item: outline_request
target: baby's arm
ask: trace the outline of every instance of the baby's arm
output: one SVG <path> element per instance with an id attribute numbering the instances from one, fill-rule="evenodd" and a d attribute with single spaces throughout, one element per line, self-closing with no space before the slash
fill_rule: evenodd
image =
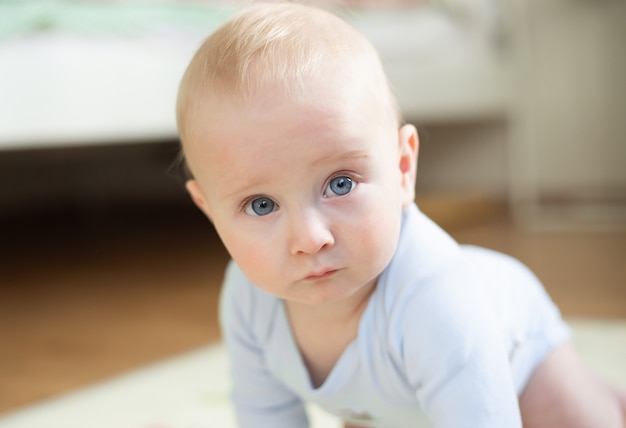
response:
<path id="1" fill-rule="evenodd" d="M 525 428 L 590 428 L 594 427 L 613 428 L 623 428 L 623 419 L 626 414 L 626 395 L 622 396 L 620 406 L 620 395 L 624 393 L 608 385 L 602 381 L 585 365 L 570 342 L 560 346 L 549 354 L 533 374 L 520 398 L 520 405 Z"/>
<path id="2" fill-rule="evenodd" d="M 271 375 L 265 364 L 262 348 L 255 337 L 251 322 L 252 306 L 255 302 L 237 282 L 244 280 L 241 272 L 231 263 L 225 277 L 220 304 L 220 319 L 223 336 L 229 353 L 233 385 L 232 398 L 239 428 L 273 428 L 282 427 L 305 428 L 309 425 L 304 405 L 301 399 Z"/>
<path id="3" fill-rule="evenodd" d="M 509 428 L 522 427 L 517 396 L 506 351 L 494 317 L 488 310 L 482 288 L 473 286 L 471 276 L 465 274 L 461 286 L 455 284 L 459 279 L 458 275 L 446 275 L 431 284 L 425 285 L 416 293 L 403 300 L 406 305 L 401 316 L 402 346 L 397 349 L 409 383 L 413 388 L 418 403 L 436 428 Z"/>

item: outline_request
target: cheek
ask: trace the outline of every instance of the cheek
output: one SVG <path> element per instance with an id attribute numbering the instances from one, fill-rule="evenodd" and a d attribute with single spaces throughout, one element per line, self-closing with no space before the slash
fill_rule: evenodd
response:
<path id="1" fill-rule="evenodd" d="M 365 263 L 376 263 L 378 268 L 382 265 L 386 265 L 394 253 L 399 234 L 401 218 L 401 205 L 393 198 L 386 198 L 382 195 L 375 195 L 379 197 L 368 197 L 355 215 L 353 221 L 344 222 L 344 232 L 343 237 Z"/>
<path id="2" fill-rule="evenodd" d="M 250 280 L 256 283 L 264 283 L 269 273 L 276 269 L 276 265 L 279 263 L 276 242 L 271 240 L 271 236 L 265 235 L 262 237 L 258 237 L 252 234 L 238 231 L 231 228 L 229 231 L 220 230 L 220 226 L 216 225 L 216 229 L 223 243 L 230 255 Z"/>
<path id="3" fill-rule="evenodd" d="M 381 213 L 373 216 L 369 219 L 368 232 L 363 234 L 369 245 L 382 253 L 387 253 L 394 250 L 397 241 L 397 237 L 399 233 L 400 221 L 400 215 L 391 215 L 399 212 L 396 210 L 391 211 L 388 208 Z"/>

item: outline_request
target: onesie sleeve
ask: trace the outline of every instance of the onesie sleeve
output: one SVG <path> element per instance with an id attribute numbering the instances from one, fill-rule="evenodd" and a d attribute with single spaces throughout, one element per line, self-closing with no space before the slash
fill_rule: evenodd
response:
<path id="1" fill-rule="evenodd" d="M 224 341 L 230 358 L 233 387 L 231 394 L 236 414 L 237 423 L 240 428 L 304 428 L 309 426 L 304 404 L 299 397 L 272 376 L 265 363 L 262 338 L 259 334 L 263 323 L 269 323 L 269 318 L 262 316 L 268 312 L 262 305 L 267 302 L 257 291 L 232 260 L 227 268 L 221 295 L 219 316 Z"/>
<path id="2" fill-rule="evenodd" d="M 495 317 L 491 317 L 482 290 L 467 273 L 458 272 L 446 274 L 407 296 L 399 313 L 400 330 L 403 337 L 399 349 L 401 361 L 414 394 L 421 407 L 436 428 L 512 428 L 521 427 L 518 400 L 502 338 L 496 327 Z"/>

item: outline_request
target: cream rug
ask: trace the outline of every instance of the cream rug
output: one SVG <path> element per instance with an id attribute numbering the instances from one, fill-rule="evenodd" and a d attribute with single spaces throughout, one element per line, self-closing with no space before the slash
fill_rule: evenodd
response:
<path id="1" fill-rule="evenodd" d="M 228 398 L 229 380 L 228 376 L 229 366 L 223 347 L 219 345 L 213 345 L 145 368 L 12 413 L 0 415 L 0 428 L 235 428 L 234 418 Z M 575 331 L 575 341 L 581 353 L 591 366 L 607 378 L 626 389 L 626 321 L 579 320 L 569 320 Z M 338 421 L 312 406 L 310 413 L 313 428 L 331 428 L 340 427 Z"/>

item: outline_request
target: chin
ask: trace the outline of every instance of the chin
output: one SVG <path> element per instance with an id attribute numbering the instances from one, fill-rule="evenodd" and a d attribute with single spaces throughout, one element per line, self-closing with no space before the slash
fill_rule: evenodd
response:
<path id="1" fill-rule="evenodd" d="M 355 286 L 347 286 L 324 281 L 314 285 L 308 296 L 307 303 L 313 305 L 332 303 L 346 299 L 355 294 L 360 288 Z"/>

